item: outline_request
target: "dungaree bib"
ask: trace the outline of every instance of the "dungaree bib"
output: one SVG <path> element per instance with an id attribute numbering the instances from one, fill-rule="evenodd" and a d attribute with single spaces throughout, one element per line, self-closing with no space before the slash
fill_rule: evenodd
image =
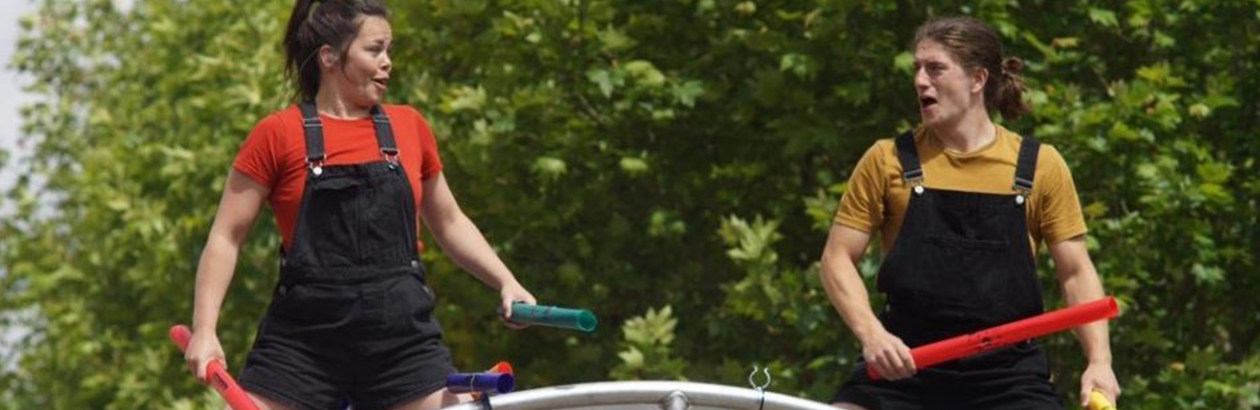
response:
<path id="1" fill-rule="evenodd" d="M 953 191 L 923 187 L 923 179 L 932 177 L 923 173 L 912 133 L 902 134 L 895 141 L 904 177 L 911 192 L 905 218 L 892 248 L 885 257 L 877 277 L 877 289 L 887 295 L 887 303 L 880 319 L 885 328 L 911 348 L 1043 313 L 1042 297 L 1026 224 L 1026 202 L 1032 191 L 1039 141 L 1030 137 L 1022 139 L 1014 180 L 1014 194 L 1006 195 Z M 871 409 L 1063 409 L 1050 381 L 1044 351 L 1030 340 L 1006 348 L 920 370 L 913 378 L 896 381 L 871 381 L 866 375 L 865 363 L 860 364 L 833 402 L 850 402 Z"/>
<path id="2" fill-rule="evenodd" d="M 397 157 L 398 151 L 388 117 L 379 105 L 371 110 L 382 160 L 350 165 L 324 165 L 325 155 L 322 123 L 313 103 L 300 104 L 306 141 L 307 176 L 291 247 L 281 251 L 280 279 L 247 361 L 240 383 L 248 391 L 296 407 L 308 409 L 344 409 L 348 403 L 358 410 L 390 407 L 429 394 L 443 387 L 445 376 L 454 372 L 448 350 L 441 344 L 441 329 L 432 316 L 435 298 L 425 283 L 425 272 L 418 253 L 413 189 Z"/>

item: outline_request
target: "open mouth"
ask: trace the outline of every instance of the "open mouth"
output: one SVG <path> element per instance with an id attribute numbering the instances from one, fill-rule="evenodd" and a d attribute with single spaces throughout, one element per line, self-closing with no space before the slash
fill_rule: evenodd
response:
<path id="1" fill-rule="evenodd" d="M 920 97 L 920 106 L 925 109 L 929 107 L 934 106 L 938 101 L 933 97 Z"/>
<path id="2" fill-rule="evenodd" d="M 387 84 L 389 79 L 386 77 L 384 78 L 376 78 L 372 79 L 372 82 L 382 87 L 383 88 L 387 88 Z"/>

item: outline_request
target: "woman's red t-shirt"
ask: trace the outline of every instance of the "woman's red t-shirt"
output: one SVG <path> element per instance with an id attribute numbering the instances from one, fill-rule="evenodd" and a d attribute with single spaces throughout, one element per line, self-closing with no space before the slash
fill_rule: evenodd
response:
<path id="1" fill-rule="evenodd" d="M 274 212 L 285 250 L 291 245 L 307 176 L 305 154 L 306 146 L 300 110 L 294 105 L 286 109 L 272 113 L 258 123 L 243 143 L 233 165 L 234 169 L 270 190 L 268 201 Z M 419 112 L 410 106 L 394 105 L 382 105 L 390 120 L 399 151 L 399 159 L 405 170 L 414 195 L 418 230 L 420 226 L 419 215 L 423 192 L 421 183 L 441 172 L 442 166 L 435 139 L 427 122 Z M 321 114 L 327 159 L 324 165 L 343 165 L 382 160 L 371 117 L 350 120 L 338 119 Z M 418 240 L 417 249 L 423 250 L 423 242 Z"/>

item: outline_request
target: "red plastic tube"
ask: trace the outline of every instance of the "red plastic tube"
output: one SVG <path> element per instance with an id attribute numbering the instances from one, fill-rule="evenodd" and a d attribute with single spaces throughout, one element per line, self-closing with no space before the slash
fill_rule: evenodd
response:
<path id="1" fill-rule="evenodd" d="M 214 359 L 207 364 L 206 374 L 210 384 L 233 410 L 259 410 L 252 400 L 224 368 L 220 360 Z M 181 351 L 186 351 L 192 336 L 190 329 L 184 325 L 174 325 L 168 333 L 172 341 L 177 344 Z"/>
<path id="2" fill-rule="evenodd" d="M 1118 306 L 1113 296 L 1099 300 L 1049 312 L 1039 315 L 990 328 L 924 345 L 911 349 L 911 355 L 917 369 L 922 369 L 948 361 L 970 356 L 1034 338 L 1077 327 L 1094 321 L 1112 318 L 1118 315 Z M 867 373 L 871 380 L 877 380 L 881 378 L 876 369 L 868 364 Z"/>

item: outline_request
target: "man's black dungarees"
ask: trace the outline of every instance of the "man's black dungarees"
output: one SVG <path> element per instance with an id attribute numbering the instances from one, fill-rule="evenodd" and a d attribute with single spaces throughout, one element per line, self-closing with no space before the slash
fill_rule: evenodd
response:
<path id="1" fill-rule="evenodd" d="M 901 229 L 877 276 L 877 288 L 888 296 L 880 322 L 910 348 L 1043 313 L 1042 295 L 1029 242 L 1025 205 L 1031 192 L 1040 142 L 1031 137 L 1023 139 L 1016 164 L 1014 195 L 1004 195 L 931 189 L 923 186 L 923 172 L 912 132 L 895 139 L 904 179 L 912 190 Z M 896 381 L 872 381 L 867 378 L 864 363 L 860 364 L 833 402 L 851 402 L 870 409 L 1063 409 L 1049 379 L 1047 361 L 1041 348 L 1030 341 L 921 370 L 912 378 Z"/>
<path id="2" fill-rule="evenodd" d="M 246 390 L 295 407 L 307 409 L 344 409 L 348 403 L 358 410 L 386 408 L 432 393 L 443 386 L 446 375 L 454 372 L 448 350 L 441 344 L 441 329 L 431 316 L 435 299 L 424 283 L 425 270 L 419 259 L 413 189 L 397 157 L 398 151 L 388 117 L 379 105 L 371 110 L 382 160 L 352 165 L 326 166 L 322 123 L 313 103 L 300 104 L 306 140 L 307 176 L 293 239 L 287 252 L 282 250 L 280 279 L 247 361 L 240 383 Z"/>

